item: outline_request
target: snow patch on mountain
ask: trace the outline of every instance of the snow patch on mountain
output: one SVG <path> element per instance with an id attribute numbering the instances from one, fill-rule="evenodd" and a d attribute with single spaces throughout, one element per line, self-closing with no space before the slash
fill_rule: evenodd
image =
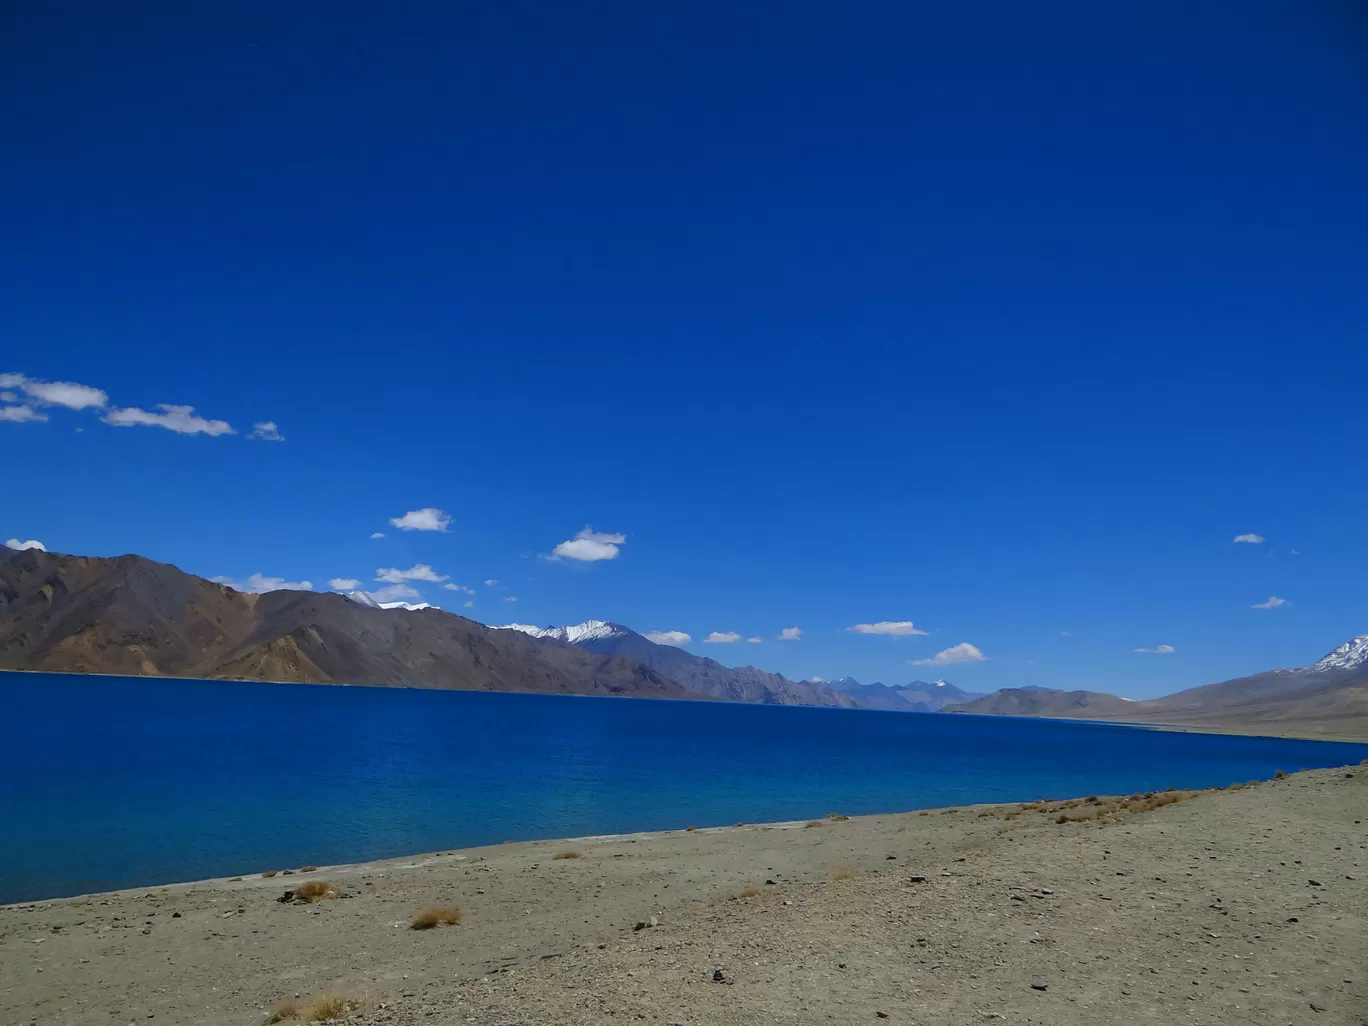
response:
<path id="1" fill-rule="evenodd" d="M 632 633 L 629 629 L 617 624 L 600 620 L 588 620 L 579 624 L 557 627 L 540 628 L 532 625 L 520 624 L 494 625 L 492 629 L 509 630 L 516 630 L 536 638 L 562 641 L 571 644 L 578 644 L 589 641 L 622 636 Z"/>
<path id="2" fill-rule="evenodd" d="M 426 602 L 420 603 L 411 603 L 400 601 L 381 603 L 378 604 L 379 608 L 384 609 L 402 609 L 410 611 L 416 611 L 426 609 L 436 609 L 440 611 L 441 607 Z"/>
<path id="3" fill-rule="evenodd" d="M 425 609 L 439 609 L 442 607 L 427 603 L 411 603 L 399 601 L 381 603 L 376 600 L 373 595 L 364 591 L 355 590 L 344 594 L 346 598 L 366 608 L 379 609 L 402 609 L 410 611 L 415 611 Z"/>
<path id="4" fill-rule="evenodd" d="M 370 595 L 363 591 L 356 590 L 345 593 L 345 597 L 358 604 L 370 608 L 381 608 L 380 604 Z"/>
<path id="5" fill-rule="evenodd" d="M 1309 668 L 1318 671 L 1343 670 L 1355 669 L 1368 663 L 1368 633 L 1348 640 Z"/>

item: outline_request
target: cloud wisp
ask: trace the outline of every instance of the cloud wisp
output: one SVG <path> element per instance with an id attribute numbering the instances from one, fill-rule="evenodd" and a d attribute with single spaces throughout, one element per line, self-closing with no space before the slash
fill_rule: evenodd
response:
<path id="1" fill-rule="evenodd" d="M 361 582 L 356 578 L 332 578 L 328 582 L 329 587 L 334 590 L 343 591 L 350 591 L 358 589 Z"/>
<path id="2" fill-rule="evenodd" d="M 1254 533 L 1244 533 L 1234 537 L 1233 542 L 1247 544 L 1262 544 L 1265 540 L 1264 536 Z"/>
<path id="3" fill-rule="evenodd" d="M 626 536 L 620 533 L 598 532 L 587 525 L 571 539 L 559 543 L 553 550 L 550 559 L 566 559 L 583 562 L 595 562 L 615 559 L 620 554 L 620 547 L 626 542 Z"/>
<path id="4" fill-rule="evenodd" d="M 845 631 L 868 635 L 877 635 L 898 637 L 915 635 L 924 636 L 930 633 L 915 627 L 913 621 L 881 621 L 872 623 L 860 623 L 847 627 Z"/>
<path id="5" fill-rule="evenodd" d="M 741 636 L 738 632 L 710 632 L 704 639 L 704 643 L 733 643 L 739 640 Z"/>
<path id="6" fill-rule="evenodd" d="M 1274 609 L 1282 606 L 1286 604 L 1286 599 L 1275 596 L 1269 596 L 1266 601 L 1254 604 L 1250 608 L 1259 609 Z"/>
<path id="7" fill-rule="evenodd" d="M 451 515 L 435 507 L 427 507 L 409 511 L 401 516 L 392 518 L 388 521 L 392 526 L 404 531 L 421 531 L 446 532 L 452 521 Z"/>
<path id="8" fill-rule="evenodd" d="M 158 413 L 131 407 L 111 409 L 102 419 L 107 424 L 122 427 L 140 426 L 159 427 L 181 434 L 205 434 L 211 436 L 234 434 L 234 429 L 226 421 L 206 419 L 195 414 L 193 406 L 172 404 L 157 404 Z"/>
<path id="9" fill-rule="evenodd" d="M 929 658 L 909 661 L 911 665 L 924 666 L 939 666 L 971 663 L 987 661 L 988 657 L 984 655 L 980 649 L 968 642 L 960 643 L 940 651 L 934 656 Z"/>
<path id="10" fill-rule="evenodd" d="M 649 640 L 658 644 L 673 646 L 681 646 L 689 643 L 692 639 L 688 633 L 676 630 L 668 630 L 666 631 L 649 631 L 644 636 Z"/>
<path id="11" fill-rule="evenodd" d="M 1176 651 L 1173 645 L 1166 644 L 1161 644 L 1154 647 L 1141 647 L 1133 649 L 1134 652 L 1139 653 L 1162 654 L 1171 654 Z"/>
<path id="12" fill-rule="evenodd" d="M 395 568 L 377 568 L 375 582 L 393 584 L 408 581 L 423 581 L 438 583 L 449 580 L 449 575 L 441 575 L 436 573 L 431 566 L 419 563 L 406 570 Z"/>
<path id="13" fill-rule="evenodd" d="M 796 641 L 801 640 L 802 630 L 800 627 L 788 627 L 782 629 L 777 639 L 781 641 Z"/>
<path id="14" fill-rule="evenodd" d="M 251 439 L 269 441 L 285 441 L 284 437 L 279 431 L 275 421 L 263 421 L 254 424 L 252 432 L 247 436 Z"/>
<path id="15" fill-rule="evenodd" d="M 211 581 L 231 588 L 240 592 L 259 594 L 282 590 L 305 591 L 312 591 L 314 585 L 308 580 L 292 582 L 279 577 L 271 577 L 258 573 L 253 573 L 244 582 L 225 576 L 210 577 Z"/>

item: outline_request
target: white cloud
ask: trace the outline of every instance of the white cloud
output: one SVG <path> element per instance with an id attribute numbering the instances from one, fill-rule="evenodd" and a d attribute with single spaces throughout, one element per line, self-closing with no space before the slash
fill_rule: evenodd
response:
<path id="1" fill-rule="evenodd" d="M 278 441 L 285 441 L 284 437 L 279 431 L 274 421 L 257 422 L 253 426 L 253 430 L 248 437 L 255 440 Z"/>
<path id="2" fill-rule="evenodd" d="M 1167 654 L 1171 654 L 1175 652 L 1175 648 L 1171 645 L 1165 644 L 1161 644 L 1152 648 L 1143 647 L 1134 649 L 1133 651 L 1139 653 Z"/>
<path id="3" fill-rule="evenodd" d="M 1255 533 L 1244 533 L 1236 536 L 1233 540 L 1236 543 L 1259 544 L 1265 541 L 1264 537 Z"/>
<path id="4" fill-rule="evenodd" d="M 801 639 L 802 629 L 798 627 L 789 627 L 781 630 L 777 640 L 786 641 L 793 641 Z"/>
<path id="5" fill-rule="evenodd" d="M 705 643 L 732 643 L 740 640 L 740 635 L 735 632 L 711 632 L 704 640 Z"/>
<path id="6" fill-rule="evenodd" d="M 52 382 L 30 379 L 21 374 L 0 374 L 0 386 L 7 389 L 18 388 L 37 402 L 46 405 L 57 405 L 77 410 L 93 407 L 105 407 L 108 403 L 108 396 L 103 390 L 74 382 Z"/>
<path id="7" fill-rule="evenodd" d="M 476 594 L 475 589 L 452 582 L 442 585 L 445 590 L 461 592 L 472 596 Z"/>
<path id="8" fill-rule="evenodd" d="M 473 600 L 464 602 L 464 608 L 472 608 L 475 604 Z"/>
<path id="9" fill-rule="evenodd" d="M 11 391 L 0 391 L 0 401 L 7 402 L 16 402 L 19 398 L 18 394 Z"/>
<path id="10" fill-rule="evenodd" d="M 350 591 L 358 589 L 360 585 L 359 579 L 345 578 L 332 578 L 328 583 L 330 588 L 341 591 Z"/>
<path id="11" fill-rule="evenodd" d="M 621 545 L 625 543 L 625 534 L 596 532 L 588 525 L 571 539 L 558 544 L 553 551 L 552 558 L 564 558 L 579 561 L 589 562 L 615 559 L 619 553 Z"/>
<path id="12" fill-rule="evenodd" d="M 312 584 L 308 581 L 291 582 L 279 577 L 268 577 L 259 573 L 254 573 L 244 582 L 223 576 L 209 578 L 212 582 L 224 585 L 241 592 L 258 594 L 282 590 L 312 591 Z"/>
<path id="13" fill-rule="evenodd" d="M 686 632 L 675 630 L 667 631 L 652 631 L 645 634 L 647 639 L 658 644 L 674 646 L 685 645 L 691 641 L 691 636 Z"/>
<path id="14" fill-rule="evenodd" d="M 515 596 L 506 596 L 504 600 L 507 602 L 517 602 L 518 598 Z"/>
<path id="15" fill-rule="evenodd" d="M 231 425 L 221 420 L 209 420 L 195 415 L 193 406 L 169 404 L 157 404 L 160 413 L 155 413 L 136 408 L 117 408 L 110 411 L 103 419 L 106 423 L 116 426 L 146 426 L 161 427 L 177 433 L 188 434 L 202 433 L 213 436 L 235 433 Z"/>
<path id="16" fill-rule="evenodd" d="M 937 653 L 934 657 L 909 661 L 911 665 L 946 665 L 986 661 L 987 657 L 974 645 L 967 643 L 960 643 Z"/>
<path id="17" fill-rule="evenodd" d="M 21 541 L 17 538 L 10 538 L 5 542 L 5 546 L 9 549 L 19 551 L 30 550 L 47 551 L 45 545 L 36 539 L 30 539 L 25 541 Z"/>
<path id="18" fill-rule="evenodd" d="M 409 599 L 421 598 L 420 593 L 410 585 L 402 583 L 398 583 L 367 593 L 378 603 L 394 602 Z"/>
<path id="19" fill-rule="evenodd" d="M 1064 637 L 1070 637 L 1072 632 L 1067 631 L 1061 631 L 1060 634 Z"/>
<path id="20" fill-rule="evenodd" d="M 398 568 L 378 568 L 374 580 L 383 583 L 399 583 L 405 581 L 425 581 L 437 583 L 449 580 L 449 575 L 438 575 L 431 566 L 424 564 L 416 564 L 411 568 L 405 571 Z"/>
<path id="21" fill-rule="evenodd" d="M 750 637 L 746 639 L 747 643 L 755 644 L 759 644 L 763 643 L 764 639 L 758 636 Z"/>
<path id="22" fill-rule="evenodd" d="M 1251 608 L 1260 609 L 1272 609 L 1277 608 L 1285 604 L 1286 599 L 1274 596 L 1269 596 L 1265 602 L 1252 605 Z"/>
<path id="23" fill-rule="evenodd" d="M 409 511 L 400 517 L 391 518 L 389 524 L 404 531 L 428 531 L 443 532 L 447 531 L 452 519 L 448 513 L 433 507 L 427 507 L 421 509 Z"/>
<path id="24" fill-rule="evenodd" d="M 28 406 L 20 405 L 0 408 L 0 421 L 13 422 L 43 422 L 49 419 L 46 415 L 39 412 Z"/>
<path id="25" fill-rule="evenodd" d="M 387 536 L 382 532 L 376 531 L 371 534 L 370 537 L 372 539 L 381 539 Z"/>
<path id="26" fill-rule="evenodd" d="M 820 676 L 814 675 L 808 678 L 808 682 L 813 683 L 825 683 L 825 678 Z"/>
<path id="27" fill-rule="evenodd" d="M 1292 548 L 1288 554 L 1292 556 L 1299 556 L 1300 554 L 1298 550 Z"/>
<path id="28" fill-rule="evenodd" d="M 856 624 L 846 628 L 847 631 L 869 635 L 903 636 L 920 635 L 926 635 L 930 633 L 916 628 L 912 621 L 879 621 L 881 622 Z"/>
<path id="29" fill-rule="evenodd" d="M 487 586 L 495 586 L 499 583 L 497 579 L 488 579 L 483 582 Z"/>

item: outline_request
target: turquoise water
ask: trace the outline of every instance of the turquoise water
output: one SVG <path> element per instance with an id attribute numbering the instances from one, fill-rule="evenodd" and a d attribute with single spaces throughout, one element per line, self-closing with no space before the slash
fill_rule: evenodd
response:
<path id="1" fill-rule="evenodd" d="M 1368 745 L 1173 733 L 1102 724 L 1002 718 L 490 693 L 0 673 L 0 903 L 310 864 L 330 864 L 525 839 L 818 817 L 833 811 L 855 814 L 1055 796 L 1221 785 L 1298 769 L 1345 764 L 1368 757 Z"/>

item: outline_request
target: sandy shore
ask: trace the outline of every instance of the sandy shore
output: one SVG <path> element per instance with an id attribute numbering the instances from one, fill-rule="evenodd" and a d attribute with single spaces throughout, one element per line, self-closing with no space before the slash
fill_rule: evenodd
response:
<path id="1" fill-rule="evenodd" d="M 1154 810 L 1119 813 L 1112 822 L 1056 822 L 1060 813 L 993 807 L 837 820 L 505 845 L 270 878 L 205 882 L 0 908 L 0 1021 L 7 1024 L 182 1023 L 256 1026 L 281 997 L 331 993 L 360 1002 L 350 1023 L 554 1026 L 633 1022 L 705 1026 L 760 1023 L 1149 1023 L 1356 1024 L 1368 1018 L 1368 766 L 1305 773 L 1235 791 L 1210 792 Z M 463 924 L 420 932 L 407 928 L 412 913 L 436 903 L 460 906 Z M 319 878 L 338 884 L 344 897 L 307 904 L 280 903 L 284 890 Z"/>

